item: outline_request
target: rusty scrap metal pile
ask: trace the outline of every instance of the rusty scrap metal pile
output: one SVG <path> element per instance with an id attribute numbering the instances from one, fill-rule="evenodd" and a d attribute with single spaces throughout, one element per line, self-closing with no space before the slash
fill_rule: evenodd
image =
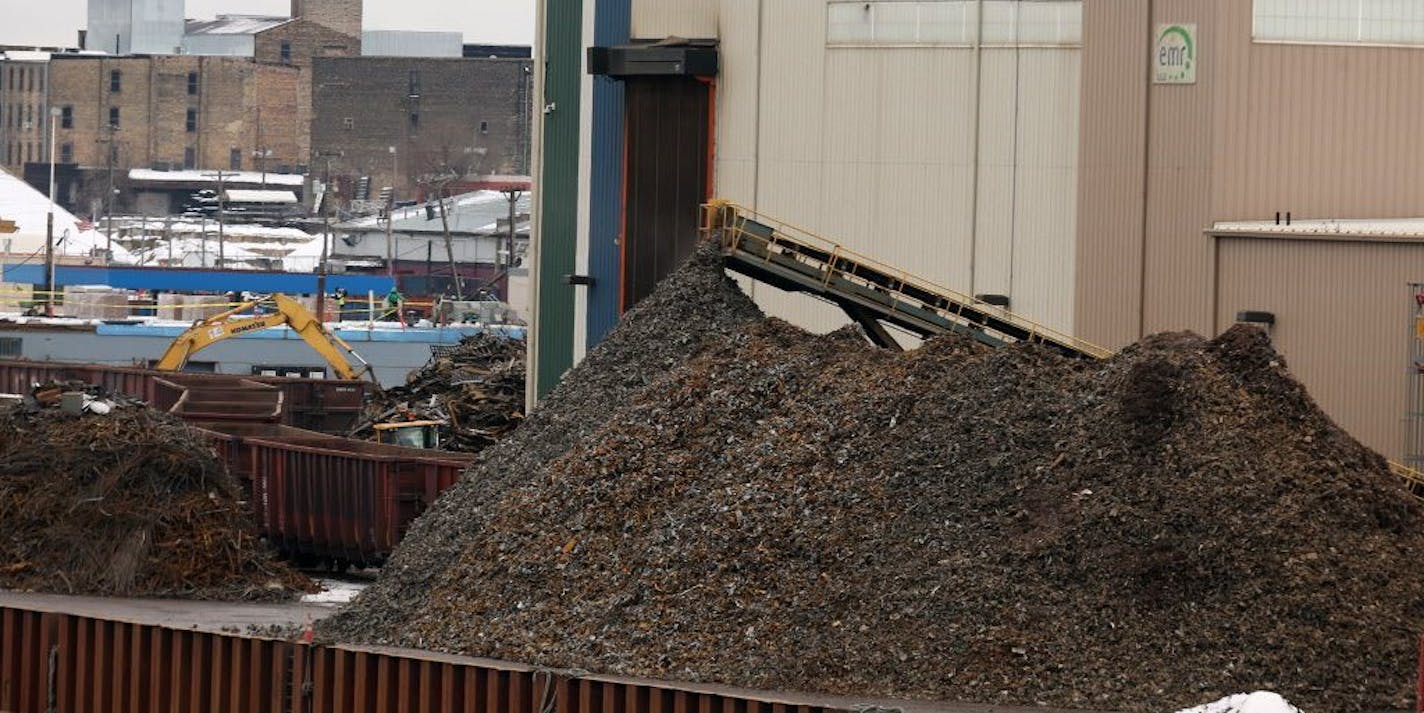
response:
<path id="1" fill-rule="evenodd" d="M 363 423 L 353 430 L 352 437 L 369 438 L 375 424 L 404 421 L 442 421 L 445 425 L 439 427 L 441 450 L 477 452 L 494 443 L 521 423 L 524 416 L 525 350 L 523 341 L 486 333 L 465 336 L 454 348 L 434 356 L 425 367 L 411 374 L 406 385 L 385 391 L 366 406 Z"/>
<path id="2" fill-rule="evenodd" d="M 209 599 L 284 599 L 311 588 L 309 580 L 274 559 L 253 531 L 237 485 L 203 437 L 176 418 L 81 384 L 48 384 L 35 389 L 24 405 L 0 410 L 0 588 L 43 592 L 137 596 L 172 596 Z M 70 413 L 60 407 L 63 392 L 86 392 L 89 413 Z"/>
<path id="3" fill-rule="evenodd" d="M 319 631 L 330 638 L 441 649 L 557 667 L 788 690 L 1123 710 L 1170 710 L 1235 692 L 1271 687 L 1308 710 L 1349 711 L 1408 708 L 1424 608 L 1417 553 L 1424 550 L 1424 513 L 1387 471 L 1385 462 L 1334 425 L 1294 380 L 1262 332 L 1241 326 L 1211 341 L 1187 334 L 1157 334 L 1103 361 L 1073 361 L 1031 345 L 990 349 L 961 336 L 943 337 L 905 354 L 876 350 L 850 329 L 818 337 L 759 315 L 705 252 L 632 312 L 510 437 L 483 453 L 466 477 L 416 523 L 374 585 Z"/>

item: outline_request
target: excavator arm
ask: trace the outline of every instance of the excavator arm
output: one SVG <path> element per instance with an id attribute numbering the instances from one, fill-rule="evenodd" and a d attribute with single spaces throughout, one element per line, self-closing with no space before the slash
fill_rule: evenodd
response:
<path id="1" fill-rule="evenodd" d="M 275 313 L 258 316 L 234 318 L 238 314 L 256 306 L 260 301 L 246 302 L 230 310 L 198 322 L 176 338 L 156 363 L 154 368 L 164 371 L 179 371 L 193 354 L 214 343 L 239 335 L 285 324 L 297 334 L 330 364 L 336 376 L 342 379 L 360 379 L 363 373 L 371 374 L 370 365 L 345 342 L 325 328 L 319 320 L 299 302 L 283 294 L 273 294 L 268 299 L 276 308 Z M 354 369 L 344 355 L 343 350 L 362 364 L 361 371 Z"/>

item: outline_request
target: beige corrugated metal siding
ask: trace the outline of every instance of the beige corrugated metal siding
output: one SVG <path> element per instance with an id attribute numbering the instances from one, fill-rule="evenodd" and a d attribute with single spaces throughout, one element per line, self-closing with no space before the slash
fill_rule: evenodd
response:
<path id="1" fill-rule="evenodd" d="M 1407 284 L 1424 280 L 1424 243 L 1377 243 L 1265 238 L 1221 238 L 1219 288 L 1216 304 L 1216 324 L 1223 329 L 1230 326 L 1239 310 L 1262 310 L 1274 313 L 1277 321 L 1271 332 L 1274 345 L 1284 355 L 1292 372 L 1305 383 L 1311 395 L 1343 428 L 1370 447 L 1394 459 L 1401 455 L 1412 303 Z"/>
<path id="2" fill-rule="evenodd" d="M 1150 164 L 1148 170 L 1145 272 L 1148 278 L 1143 301 L 1142 333 L 1187 329 L 1207 334 L 1211 327 L 1209 291 L 1212 250 L 1202 231 L 1212 224 L 1211 208 L 1213 95 L 1219 66 L 1212 53 L 1223 42 L 1215 22 L 1214 3 L 1197 0 L 1156 0 L 1154 25 L 1168 23 L 1196 23 L 1197 83 L 1186 85 L 1152 85 L 1148 112 Z"/>
<path id="3" fill-rule="evenodd" d="M 1235 71 L 1225 78 L 1231 105 L 1223 117 L 1223 130 L 1218 155 L 1220 177 L 1214 191 L 1214 210 L 1221 219 L 1267 219 L 1277 211 L 1292 211 L 1296 217 L 1405 217 L 1423 214 L 1418 189 L 1424 182 L 1424 132 L 1419 131 L 1419 117 L 1424 115 L 1424 48 L 1307 45 L 1250 43 L 1251 11 L 1248 3 L 1226 3 L 1222 11 L 1233 29 Z"/>
<path id="4" fill-rule="evenodd" d="M 1076 336 L 1111 347 L 1124 345 L 1138 338 L 1141 305 L 1142 243 L 1144 212 L 1148 34 L 1148 3 L 1087 0 L 1084 4 L 1079 182 L 1078 187 L 1075 312 Z"/>
<path id="5" fill-rule="evenodd" d="M 721 0 L 632 0 L 630 32 L 633 38 L 644 39 L 659 39 L 673 36 L 687 38 L 713 38 L 718 36 L 718 17 Z M 756 3 L 743 1 L 748 6 Z"/>
<path id="6" fill-rule="evenodd" d="M 965 47 L 826 47 L 826 0 L 722 1 L 716 23 L 720 29 L 722 72 L 718 79 L 716 185 L 719 194 L 825 235 L 851 248 L 961 290 L 1010 294 L 1017 310 L 1062 330 L 1072 329 L 1073 273 L 1061 267 L 1073 261 L 1076 198 L 1079 74 L 1078 48 L 986 49 L 981 95 L 978 231 L 975 226 L 975 51 Z M 815 329 L 831 329 L 847 322 L 839 309 L 759 286 L 755 297 L 769 312 Z"/>

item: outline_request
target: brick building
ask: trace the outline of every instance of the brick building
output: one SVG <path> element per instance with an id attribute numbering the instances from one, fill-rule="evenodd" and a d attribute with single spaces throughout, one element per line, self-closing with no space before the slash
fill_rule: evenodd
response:
<path id="1" fill-rule="evenodd" d="M 337 178 L 370 177 L 371 193 L 391 184 L 402 199 L 417 194 L 421 175 L 453 171 L 461 175 L 529 173 L 532 64 L 529 59 L 469 58 L 361 57 L 361 0 L 292 0 L 292 18 L 232 14 L 186 24 L 182 54 L 123 55 L 65 52 L 7 52 L 0 55 L 0 163 L 37 185 L 45 182 L 49 162 L 46 117 L 51 106 L 59 111 L 56 146 L 61 202 L 88 213 L 96 196 L 106 195 L 110 170 L 119 177 L 132 168 L 294 171 L 315 163 L 314 153 L 339 154 L 330 165 Z M 127 195 L 120 194 L 117 210 L 132 208 Z"/>
<path id="2" fill-rule="evenodd" d="M 47 152 L 47 127 L 45 118 L 48 111 L 47 88 L 49 84 L 49 52 L 9 51 L 0 56 L 0 100 L 0 162 L 7 167 L 18 167 L 27 161 L 45 161 Z"/>
<path id="3" fill-rule="evenodd" d="M 350 181 L 369 176 L 372 198 L 384 186 L 394 186 L 398 198 L 416 194 L 420 176 L 450 170 L 462 175 L 528 173 L 532 79 L 529 59 L 367 57 L 336 58 L 316 57 L 313 66 L 313 96 L 312 147 L 320 154 L 341 154 L 330 159 L 333 177 Z"/>

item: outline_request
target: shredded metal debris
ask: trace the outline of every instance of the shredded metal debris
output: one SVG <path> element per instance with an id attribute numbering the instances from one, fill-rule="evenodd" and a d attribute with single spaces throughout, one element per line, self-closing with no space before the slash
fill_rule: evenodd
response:
<path id="1" fill-rule="evenodd" d="M 1157 334 L 1103 361 L 1070 360 L 1033 345 L 992 349 L 954 335 L 902 354 L 873 349 L 851 329 L 818 337 L 757 314 L 705 251 L 635 310 L 512 436 L 484 453 L 463 481 L 414 526 L 377 582 L 319 630 L 325 638 L 420 647 L 596 671 L 786 690 L 1121 710 L 1171 710 L 1243 690 L 1276 689 L 1306 710 L 1354 711 L 1408 707 L 1424 610 L 1424 580 L 1413 572 L 1424 541 L 1424 513 L 1378 457 L 1332 424 L 1291 376 L 1263 333 L 1243 325 L 1211 341 L 1189 334 Z"/>

